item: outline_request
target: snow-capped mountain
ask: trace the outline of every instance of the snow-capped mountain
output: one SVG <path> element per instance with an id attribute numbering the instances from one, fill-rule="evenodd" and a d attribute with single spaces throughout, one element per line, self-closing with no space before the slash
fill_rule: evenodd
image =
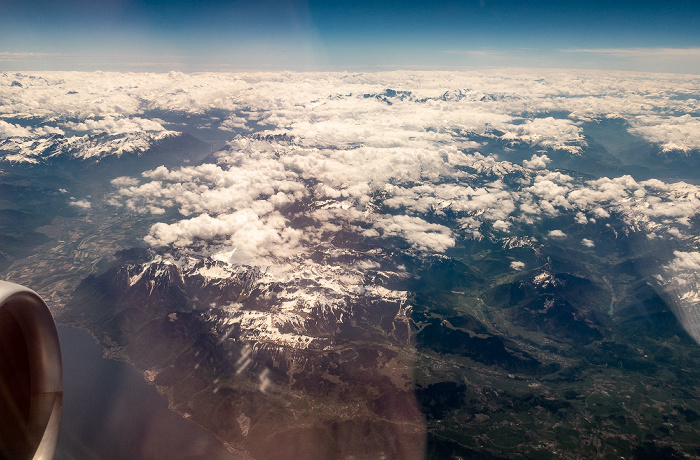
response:
<path id="1" fill-rule="evenodd" d="M 181 136 L 182 133 L 171 131 L 162 131 L 157 133 L 147 132 L 140 132 L 116 134 L 85 134 L 81 136 L 67 136 L 60 134 L 49 134 L 36 137 L 14 137 L 0 138 L 0 161 L 33 164 L 49 163 L 58 159 L 65 159 L 96 162 L 110 156 L 138 155 L 152 148 L 165 140 Z"/>

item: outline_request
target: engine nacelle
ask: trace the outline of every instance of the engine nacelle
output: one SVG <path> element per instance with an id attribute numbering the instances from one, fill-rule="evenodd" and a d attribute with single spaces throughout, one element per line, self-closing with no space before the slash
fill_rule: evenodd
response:
<path id="1" fill-rule="evenodd" d="M 22 286 L 0 280 L 0 458 L 13 459 L 53 459 L 56 449 L 60 424 L 63 392 L 62 383 L 62 365 L 59 339 L 53 318 L 47 306 L 38 294 Z"/>

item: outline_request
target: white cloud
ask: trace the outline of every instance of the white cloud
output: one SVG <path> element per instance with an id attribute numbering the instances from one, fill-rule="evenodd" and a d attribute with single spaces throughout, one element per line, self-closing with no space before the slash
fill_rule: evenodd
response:
<path id="1" fill-rule="evenodd" d="M 136 117 L 116 117 L 112 115 L 106 115 L 101 118 L 88 118 L 81 122 L 64 122 L 61 126 L 66 129 L 70 129 L 74 131 L 94 133 L 105 133 L 111 135 L 144 132 L 160 132 L 166 130 L 158 121 Z"/>
<path id="2" fill-rule="evenodd" d="M 700 271 L 700 252 L 692 252 L 674 251 L 674 258 L 669 265 L 664 266 L 664 268 L 675 272 L 696 271 Z"/>
<path id="3" fill-rule="evenodd" d="M 126 176 L 121 176 L 112 180 L 111 183 L 113 186 L 120 187 L 132 187 L 138 185 L 139 183 L 138 179 Z"/>
<path id="4" fill-rule="evenodd" d="M 543 169 L 547 167 L 551 160 L 546 154 L 539 155 L 533 154 L 530 160 L 523 160 L 523 164 L 526 168 L 537 169 Z"/>
<path id="5" fill-rule="evenodd" d="M 593 240 L 588 239 L 584 238 L 583 240 L 582 238 L 582 245 L 588 247 L 588 248 L 592 248 L 595 247 L 595 244 Z"/>
<path id="6" fill-rule="evenodd" d="M 253 130 L 247 125 L 247 121 L 245 118 L 235 115 L 231 115 L 222 122 L 219 129 L 230 131 L 238 130 L 249 131 Z"/>
<path id="7" fill-rule="evenodd" d="M 679 229 L 674 227 L 672 227 L 667 230 L 668 234 L 669 234 L 677 238 L 681 238 L 683 236 Z"/>
<path id="8" fill-rule="evenodd" d="M 242 162 L 239 167 L 229 167 L 210 164 L 173 170 L 163 167 L 143 174 L 145 178 L 152 180 L 141 185 L 123 178 L 118 178 L 119 194 L 126 199 L 127 207 L 138 211 L 149 205 L 166 206 L 178 206 L 180 213 L 186 216 L 202 213 L 227 213 L 235 210 L 254 209 L 259 212 L 263 202 L 271 204 L 271 208 L 280 208 L 301 198 L 308 193 L 303 183 L 297 181 L 297 174 L 284 168 L 282 164 L 273 157 L 253 159 L 247 158 L 239 152 L 233 152 L 233 156 Z"/>
<path id="9" fill-rule="evenodd" d="M 524 269 L 525 267 L 525 263 L 521 261 L 512 261 L 510 265 L 511 268 L 517 271 L 520 271 Z"/>
<path id="10" fill-rule="evenodd" d="M 582 131 L 581 127 L 571 120 L 565 119 L 556 119 L 552 117 L 529 119 L 523 124 L 499 127 L 507 132 L 501 136 L 501 140 L 514 141 L 527 143 L 534 146 L 538 145 L 558 150 L 566 150 L 573 154 L 577 154 L 581 152 L 582 148 L 586 143 L 582 135 Z"/>
<path id="11" fill-rule="evenodd" d="M 696 342 L 700 343 L 700 252 L 694 251 L 681 251 L 675 250 L 673 259 L 667 264 L 661 267 L 660 271 L 654 278 L 660 288 L 660 292 L 665 296 L 679 322 Z"/>
<path id="12" fill-rule="evenodd" d="M 31 130 L 30 130 L 19 125 L 10 123 L 0 120 L 0 136 L 8 137 L 13 136 L 19 136 L 23 137 L 31 135 Z"/>
<path id="13" fill-rule="evenodd" d="M 398 216 L 389 216 L 378 218 L 374 223 L 374 228 L 380 231 L 381 237 L 400 236 L 410 243 L 411 245 L 420 250 L 440 253 L 455 245 L 451 233 L 450 229 L 442 225 L 429 223 L 424 220 L 417 217 L 403 216 Z"/>
<path id="14" fill-rule="evenodd" d="M 659 144 L 664 152 L 675 151 L 687 152 L 693 149 L 700 149 L 700 119 L 689 114 L 678 116 L 640 115 L 630 120 L 632 125 L 630 132 L 640 135 L 651 142 Z"/>
<path id="15" fill-rule="evenodd" d="M 593 209 L 592 210 L 593 214 L 598 218 L 609 218 L 611 214 L 600 206 L 598 206 Z"/>
<path id="16" fill-rule="evenodd" d="M 83 199 L 77 200 L 73 199 L 68 203 L 72 206 L 79 207 L 77 208 L 87 209 L 91 208 L 91 203 L 88 201 Z"/>
<path id="17" fill-rule="evenodd" d="M 172 224 L 157 223 L 153 225 L 145 241 L 152 246 L 164 246 L 183 247 L 191 245 L 198 240 L 213 242 L 220 240 L 233 248 L 228 261 L 245 264 L 266 264 L 263 259 L 267 257 L 286 258 L 296 255 L 299 251 L 300 231 L 287 227 L 285 219 L 277 213 L 272 213 L 263 218 L 248 209 L 214 217 L 204 214 Z"/>
<path id="18" fill-rule="evenodd" d="M 554 238 L 558 238 L 556 239 L 562 238 L 566 238 L 567 235 L 562 231 L 558 229 L 554 230 L 553 230 L 548 233 L 549 237 Z"/>
<path id="19" fill-rule="evenodd" d="M 505 232 L 508 231 L 511 225 L 510 223 L 499 219 L 500 220 L 496 220 L 492 225 L 492 228 L 497 231 Z"/>

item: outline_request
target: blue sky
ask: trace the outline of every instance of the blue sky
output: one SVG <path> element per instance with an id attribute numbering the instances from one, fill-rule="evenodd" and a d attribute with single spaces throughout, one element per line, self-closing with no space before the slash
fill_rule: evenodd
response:
<path id="1" fill-rule="evenodd" d="M 491 66 L 589 68 L 700 73 L 700 2 L 652 1 L 554 1 L 474 0 L 309 1 L 293 0 L 232 1 L 212 0 L 203 2 L 126 0 L 1 0 L 0 5 L 0 70 L 104 70 L 157 71 L 180 70 L 321 70 L 454 69 Z"/>

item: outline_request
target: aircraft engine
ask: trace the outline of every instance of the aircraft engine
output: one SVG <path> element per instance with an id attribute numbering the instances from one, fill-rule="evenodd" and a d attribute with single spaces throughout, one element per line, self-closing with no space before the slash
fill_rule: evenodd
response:
<path id="1" fill-rule="evenodd" d="M 0 280 L 0 459 L 52 459 L 55 454 L 59 430 L 62 405 L 62 364 L 59 339 L 53 318 L 47 306 L 38 294 L 22 286 Z"/>

